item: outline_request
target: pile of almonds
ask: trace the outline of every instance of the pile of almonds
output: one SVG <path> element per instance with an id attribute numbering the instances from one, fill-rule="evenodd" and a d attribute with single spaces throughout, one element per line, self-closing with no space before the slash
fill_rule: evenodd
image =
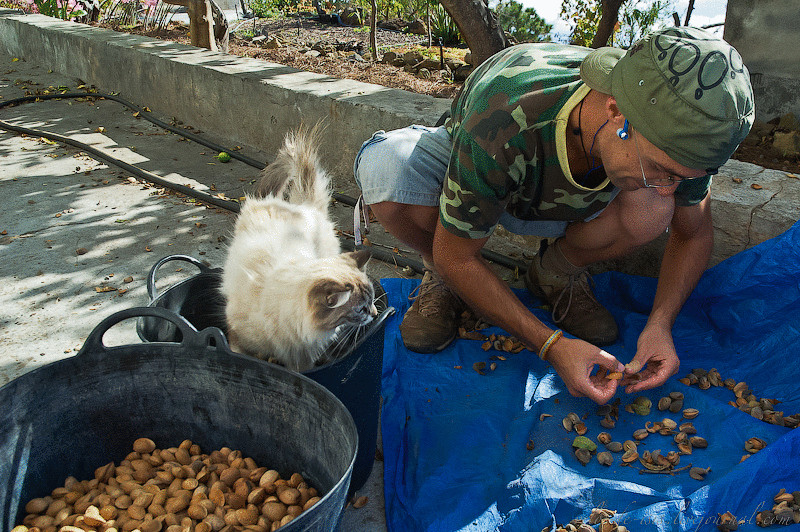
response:
<path id="1" fill-rule="evenodd" d="M 712 387 L 725 387 L 734 393 L 735 399 L 729 402 L 730 405 L 758 419 L 774 425 L 796 428 L 800 423 L 800 413 L 792 415 L 784 415 L 783 411 L 775 410 L 775 406 L 781 402 L 776 399 L 760 398 L 755 396 L 745 382 L 739 382 L 731 378 L 723 379 L 716 367 L 709 370 L 701 368 L 695 368 L 687 375 L 678 380 L 688 386 L 696 385 L 702 390 L 706 390 Z"/>
<path id="2" fill-rule="evenodd" d="M 773 498 L 773 505 L 771 509 L 758 512 L 755 517 L 756 524 L 761 527 L 766 527 L 774 525 L 787 525 L 800 524 L 800 491 L 788 492 L 782 488 Z M 739 525 L 747 523 L 747 519 L 739 519 L 729 511 L 724 514 L 719 514 L 717 520 L 717 528 L 722 531 L 726 532 L 738 530 Z"/>
<path id="3" fill-rule="evenodd" d="M 587 522 L 585 522 L 581 519 L 575 519 L 566 524 L 558 524 L 554 530 L 551 526 L 544 527 L 541 532 L 628 532 L 627 527 L 610 520 L 616 513 L 616 511 L 602 508 L 593 509 Z M 599 525 L 596 529 L 592 525 Z"/>
<path id="4" fill-rule="evenodd" d="M 522 341 L 515 337 L 510 335 L 495 335 L 497 334 L 486 335 L 480 332 L 492 325 L 477 317 L 469 310 L 464 310 L 460 317 L 460 324 L 458 330 L 458 337 L 463 339 L 476 340 L 483 342 L 481 346 L 484 351 L 495 350 L 515 354 L 520 352 L 526 348 Z"/>
<path id="5" fill-rule="evenodd" d="M 227 447 L 204 455 L 199 446 L 186 439 L 177 447 L 159 450 L 149 438 L 138 438 L 133 445 L 133 451 L 116 466 L 112 462 L 98 468 L 93 479 L 80 481 L 73 477 L 67 478 L 63 486 L 53 490 L 49 496 L 33 499 L 25 505 L 26 517 L 12 532 L 228 532 L 240 529 L 255 532 L 272 532 L 289 522 L 321 500 L 315 488 L 309 486 L 298 472 L 283 480 L 277 471 L 258 466 L 253 459 Z"/>
<path id="6" fill-rule="evenodd" d="M 614 453 L 622 453 L 620 458 L 622 466 L 629 466 L 638 461 L 644 468 L 639 472 L 673 474 L 689 469 L 690 477 L 702 481 L 711 469 L 688 466 L 677 468 L 683 455 L 690 455 L 695 448 L 708 448 L 708 441 L 697 435 L 697 430 L 690 421 L 680 422 L 694 419 L 699 415 L 699 410 L 692 408 L 683 408 L 684 394 L 672 391 L 669 395 L 660 399 L 658 405 L 660 411 L 680 412 L 682 417 L 679 422 L 667 417 L 659 421 L 647 421 L 642 428 L 635 430 L 632 435 L 632 439 L 622 442 L 614 441 L 610 433 L 601 431 L 596 438 L 598 443 L 604 446 L 606 450 L 596 453 L 596 459 L 601 465 L 610 466 L 614 464 Z M 568 432 L 578 433 L 572 444 L 575 456 L 582 465 L 587 465 L 598 450 L 598 444 L 585 435 L 588 429 L 582 418 L 572 411 L 562 421 L 563 428 Z M 664 453 L 660 449 L 639 451 L 637 446 L 652 433 L 664 436 L 671 436 L 677 448 Z M 619 409 L 621 401 L 618 397 L 613 403 L 599 406 L 596 413 L 602 418 L 599 424 L 605 428 L 614 429 L 619 418 Z M 644 396 L 639 396 L 623 408 L 627 412 L 642 416 L 650 415 L 652 402 Z M 549 416 L 548 414 L 541 414 L 540 421 Z"/>

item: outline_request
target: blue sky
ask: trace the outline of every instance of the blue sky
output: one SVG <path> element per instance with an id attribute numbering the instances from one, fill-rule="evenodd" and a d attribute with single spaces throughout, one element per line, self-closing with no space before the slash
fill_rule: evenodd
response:
<path id="1" fill-rule="evenodd" d="M 555 41 L 565 41 L 570 27 L 559 18 L 561 0 L 518 0 L 526 7 L 533 7 L 539 16 L 545 19 L 548 23 L 553 24 L 553 36 Z M 724 22 L 727 0 L 696 0 L 690 20 L 690 25 L 700 27 L 710 24 Z M 673 10 L 677 12 L 682 20 L 684 20 L 689 0 L 673 0 Z M 722 27 L 711 30 L 720 37 L 722 36 Z"/>

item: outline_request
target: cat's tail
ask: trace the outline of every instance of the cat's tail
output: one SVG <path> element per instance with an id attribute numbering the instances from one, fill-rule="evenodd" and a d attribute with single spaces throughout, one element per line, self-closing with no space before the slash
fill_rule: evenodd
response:
<path id="1" fill-rule="evenodd" d="M 286 134 L 285 140 L 274 161 L 265 168 L 255 194 L 260 197 L 278 197 L 297 204 L 311 204 L 320 210 L 327 211 L 330 200 L 330 175 L 320 166 L 317 150 L 324 127 L 321 122 L 311 129 L 303 126 Z"/>

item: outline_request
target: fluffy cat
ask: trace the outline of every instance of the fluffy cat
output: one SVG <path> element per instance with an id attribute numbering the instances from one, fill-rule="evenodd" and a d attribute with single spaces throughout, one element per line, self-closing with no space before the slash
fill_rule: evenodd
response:
<path id="1" fill-rule="evenodd" d="M 260 358 L 274 360 L 295 371 L 304 371 L 311 368 L 322 358 L 338 331 L 340 335 L 370 322 L 376 314 L 373 285 L 363 270 L 370 254 L 363 250 L 343 254 L 328 211 L 330 203 L 330 177 L 320 166 L 315 148 L 319 132 L 319 126 L 311 131 L 302 128 L 297 132 L 288 134 L 274 162 L 267 166 L 255 194 L 246 198 L 239 213 L 222 275 L 221 290 L 225 298 L 225 315 L 229 342 L 233 350 Z"/>

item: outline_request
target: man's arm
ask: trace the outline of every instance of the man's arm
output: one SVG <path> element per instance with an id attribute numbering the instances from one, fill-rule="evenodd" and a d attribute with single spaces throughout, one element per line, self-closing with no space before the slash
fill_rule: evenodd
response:
<path id="1" fill-rule="evenodd" d="M 713 230 L 709 194 L 699 204 L 686 207 L 677 206 L 670 226 L 670 232 L 662 261 L 654 303 L 647 323 L 639 338 L 635 360 L 640 367 L 648 364 L 641 374 L 643 378 L 640 382 L 627 386 L 626 391 L 632 393 L 659 386 L 678 371 L 679 362 L 672 339 L 671 329 L 680 310 L 706 269 L 713 245 Z"/>
<path id="2" fill-rule="evenodd" d="M 553 332 L 530 312 L 511 291 L 507 284 L 494 274 L 480 253 L 488 238 L 476 239 L 462 238 L 451 233 L 438 221 L 434 238 L 433 253 L 436 270 L 470 307 L 482 317 L 520 339 L 528 348 L 536 353 Z M 566 384 L 571 394 L 578 396 L 587 396 L 599 403 L 606 403 L 616 392 L 617 381 L 590 377 L 591 371 L 596 363 L 612 371 L 621 371 L 622 365 L 614 357 L 592 345 L 577 339 L 561 338 L 552 345 L 547 357 Z"/>

